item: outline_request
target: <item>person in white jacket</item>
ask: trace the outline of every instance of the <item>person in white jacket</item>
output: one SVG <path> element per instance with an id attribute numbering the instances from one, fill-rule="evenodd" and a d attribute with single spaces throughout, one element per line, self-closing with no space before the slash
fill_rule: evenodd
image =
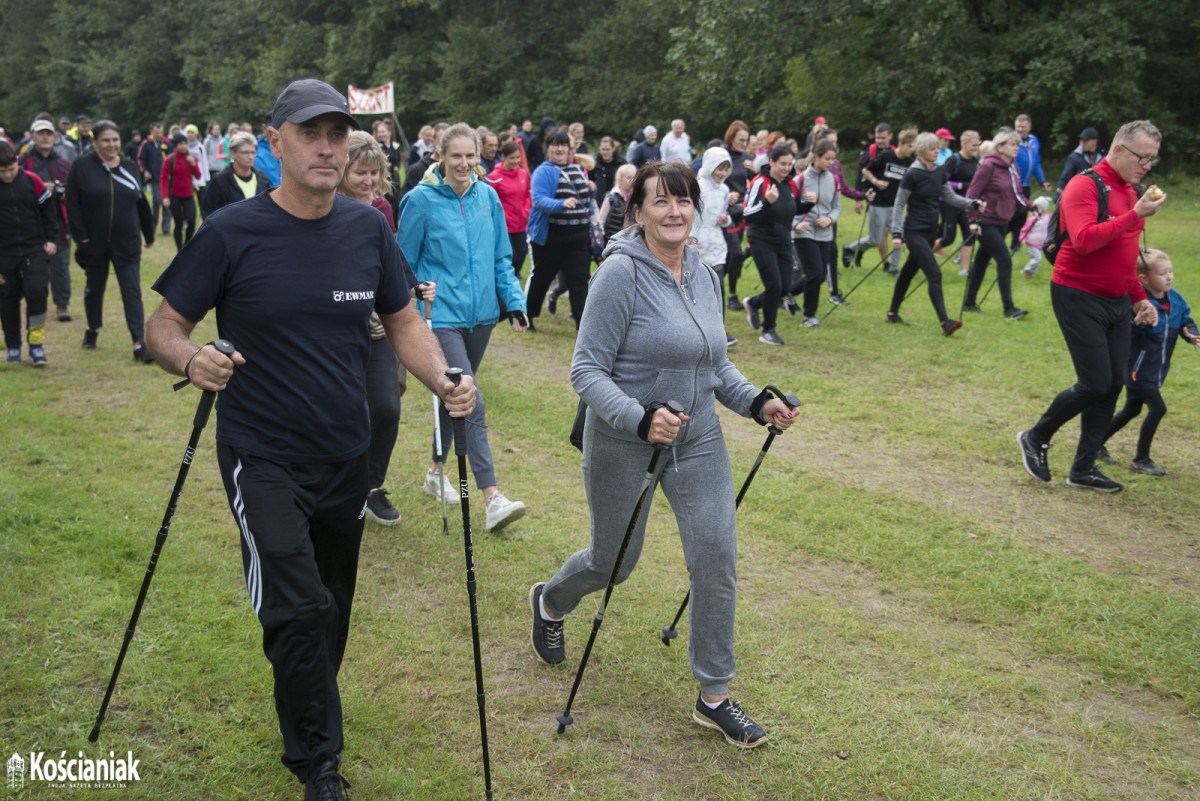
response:
<path id="1" fill-rule="evenodd" d="M 723 182 L 732 170 L 732 158 L 724 147 L 711 147 L 704 153 L 698 178 L 701 202 L 693 221 L 692 236 L 696 239 L 700 262 L 715 272 L 724 291 L 725 267 L 728 249 L 724 231 L 730 222 L 729 208 L 730 188 Z M 737 338 L 727 335 L 727 346 L 737 343 Z"/>

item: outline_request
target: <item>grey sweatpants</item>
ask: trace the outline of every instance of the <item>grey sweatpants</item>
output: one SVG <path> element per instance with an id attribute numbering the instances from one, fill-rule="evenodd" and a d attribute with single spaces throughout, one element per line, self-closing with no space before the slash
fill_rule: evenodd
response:
<path id="1" fill-rule="evenodd" d="M 736 552 L 735 497 L 729 457 L 718 422 L 698 437 L 663 453 L 661 459 L 667 462 L 659 480 L 676 519 L 692 585 L 689 609 L 689 662 L 703 692 L 724 695 L 736 670 L 733 646 L 736 599 Z M 564 615 L 574 610 L 585 595 L 606 588 L 653 452 L 650 444 L 626 442 L 595 431 L 590 419 L 584 430 L 583 478 L 591 515 L 591 546 L 572 555 L 547 584 L 543 593 L 544 604 L 552 615 Z M 651 501 L 646 501 L 617 579 L 622 582 L 631 574 L 641 553 Z"/>
<path id="2" fill-rule="evenodd" d="M 886 237 L 890 237 L 890 225 L 894 207 L 879 207 L 871 205 L 867 208 L 868 220 L 868 235 L 846 246 L 853 251 L 866 250 L 876 247 Z M 899 268 L 901 257 L 901 251 L 894 251 L 889 254 L 889 264 L 891 269 L 895 270 Z"/>
<path id="3" fill-rule="evenodd" d="M 464 374 L 474 377 L 486 350 L 494 325 L 483 325 L 470 330 L 463 328 L 435 328 L 434 333 L 444 353 L 448 366 L 461 368 Z M 488 444 L 484 401 L 478 383 L 475 409 L 465 420 L 466 446 L 470 466 L 478 489 L 497 485 L 490 448 Z M 454 457 L 452 422 L 444 407 L 439 404 L 440 421 L 443 452 L 440 458 L 436 452 L 436 439 L 431 448 L 434 462 L 443 462 Z"/>

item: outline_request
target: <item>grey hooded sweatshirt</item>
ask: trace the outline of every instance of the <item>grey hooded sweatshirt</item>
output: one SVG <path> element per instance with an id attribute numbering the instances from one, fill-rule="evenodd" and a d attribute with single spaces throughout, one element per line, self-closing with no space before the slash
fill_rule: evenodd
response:
<path id="1" fill-rule="evenodd" d="M 835 224 L 840 216 L 840 197 L 835 176 L 831 171 L 820 172 L 810 165 L 802 175 L 802 182 L 799 182 L 797 197 L 798 207 L 809 209 L 793 219 L 792 239 L 811 239 L 817 241 L 831 241 L 834 236 L 834 226 L 819 228 L 811 223 L 820 218 L 829 216 Z M 817 194 L 817 202 L 811 206 L 802 201 L 802 194 L 811 191 Z M 795 226 L 805 221 L 810 222 L 810 227 L 805 231 L 795 231 Z"/>
<path id="2" fill-rule="evenodd" d="M 632 225 L 619 232 L 606 247 L 602 267 L 591 278 L 587 313 L 583 316 L 572 361 L 571 376 L 572 386 L 591 410 L 587 418 L 597 432 L 626 441 L 639 442 L 638 427 L 649 405 L 677 400 L 691 418 L 681 429 L 675 443 L 681 445 L 701 435 L 717 422 L 714 399 L 745 418 L 760 391 L 727 360 L 726 336 L 721 316 L 722 295 L 716 274 L 700 263 L 695 247 L 689 246 L 684 251 L 682 285 L 676 282 L 669 269 L 648 251 L 640 225 Z"/>

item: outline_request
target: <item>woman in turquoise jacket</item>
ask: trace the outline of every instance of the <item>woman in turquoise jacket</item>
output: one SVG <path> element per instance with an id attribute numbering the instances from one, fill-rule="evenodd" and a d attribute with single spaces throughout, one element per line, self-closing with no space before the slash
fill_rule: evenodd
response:
<path id="1" fill-rule="evenodd" d="M 475 376 L 498 318 L 502 299 L 515 332 L 528 328 L 525 299 L 511 266 L 511 251 L 503 209 L 496 193 L 478 174 L 479 144 L 475 130 L 463 122 L 445 130 L 437 150 L 437 161 L 414 190 L 404 196 L 399 207 L 398 244 L 419 280 L 437 282 L 437 300 L 432 305 L 432 326 L 450 366 L 461 368 L 465 374 Z M 473 474 L 486 502 L 486 530 L 497 530 L 525 515 L 524 503 L 508 500 L 498 489 L 487 434 L 483 397 L 479 392 L 475 410 L 466 420 L 466 445 Z M 425 491 L 436 498 L 458 503 L 458 495 L 441 469 L 452 442 L 451 420 L 443 409 L 440 416 L 442 452 L 434 451 L 432 469 L 426 474 Z"/>

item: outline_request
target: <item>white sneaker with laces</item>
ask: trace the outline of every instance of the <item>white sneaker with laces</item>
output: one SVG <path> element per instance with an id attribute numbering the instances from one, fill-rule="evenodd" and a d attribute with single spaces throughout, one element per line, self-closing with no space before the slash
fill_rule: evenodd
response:
<path id="1" fill-rule="evenodd" d="M 501 492 L 496 491 L 486 503 L 485 531 L 497 531 L 524 516 L 527 509 L 522 502 L 509 500 Z"/>
<path id="2" fill-rule="evenodd" d="M 437 472 L 427 472 L 423 490 L 440 502 L 442 499 L 442 493 L 444 492 L 448 504 L 460 504 L 460 499 L 459 494 L 446 475 L 443 468 L 442 474 L 441 488 L 440 492 Z"/>

